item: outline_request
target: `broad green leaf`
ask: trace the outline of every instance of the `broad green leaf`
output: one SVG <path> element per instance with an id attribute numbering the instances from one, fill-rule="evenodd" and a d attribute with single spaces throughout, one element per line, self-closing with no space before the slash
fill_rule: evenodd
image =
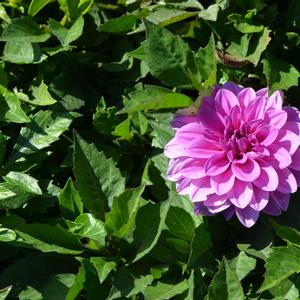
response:
<path id="1" fill-rule="evenodd" d="M 201 76 L 196 64 L 193 54 L 188 45 L 178 36 L 173 35 L 171 32 L 148 21 L 144 21 L 146 26 L 147 38 L 143 44 L 146 57 L 146 62 L 152 75 L 160 80 L 165 84 L 174 87 L 184 87 L 189 88 L 193 87 L 199 90 L 201 81 Z"/>
<path id="2" fill-rule="evenodd" d="M 112 234 L 119 237 L 123 237 L 130 229 L 134 223 L 135 218 L 138 210 L 140 206 L 140 199 L 145 187 L 142 185 L 141 187 L 133 189 L 129 189 L 124 192 L 118 196 L 114 198 L 111 210 L 106 216 L 106 220 L 105 224 L 107 229 L 112 232 Z"/>
<path id="3" fill-rule="evenodd" d="M 15 209 L 23 205 L 30 199 L 35 196 L 39 196 L 43 194 L 40 188 L 36 179 L 26 174 L 12 171 L 3 177 L 5 181 L 4 183 L 0 183 L 0 207 L 5 208 Z"/>
<path id="4" fill-rule="evenodd" d="M 211 248 L 212 244 L 211 237 L 204 224 L 200 224 L 195 230 L 194 233 L 193 238 L 191 242 L 189 257 L 187 264 L 185 268 L 190 269 L 192 269 L 194 265 L 202 254 L 203 254 Z"/>
<path id="5" fill-rule="evenodd" d="M 40 110 L 32 117 L 30 124 L 29 122 L 26 126 L 21 129 L 20 134 L 9 158 L 9 163 L 17 161 L 23 157 L 29 154 L 35 153 L 42 149 L 47 147 L 54 142 L 58 140 L 60 135 L 68 129 L 74 118 L 77 114 L 65 112 L 53 112 L 49 110 L 44 111 Z"/>
<path id="6" fill-rule="evenodd" d="M 112 283 L 113 286 L 109 295 L 108 300 L 118 299 L 122 297 L 128 298 L 133 296 L 144 291 L 146 287 L 150 285 L 153 281 L 153 275 L 148 273 L 143 270 L 143 265 L 138 267 L 122 267 L 118 269 Z"/>
<path id="7" fill-rule="evenodd" d="M 208 43 L 205 48 L 200 48 L 196 54 L 195 55 L 195 59 L 202 77 L 204 82 L 203 84 L 205 88 L 210 87 L 211 87 L 215 84 L 216 80 L 217 70 L 217 64 L 215 52 L 215 44 L 213 35 L 212 35 L 209 42 Z"/>
<path id="8" fill-rule="evenodd" d="M 42 299 L 42 295 L 37 289 L 30 286 L 27 286 L 26 289 L 22 290 L 19 295 L 18 294 L 20 300 L 38 300 Z"/>
<path id="9" fill-rule="evenodd" d="M 275 221 L 271 220 L 271 223 L 274 228 L 276 232 L 276 235 L 283 239 L 285 241 L 289 244 L 299 247 L 300 247 L 300 232 L 294 228 L 276 223 Z"/>
<path id="10" fill-rule="evenodd" d="M 116 113 L 118 111 L 117 107 L 113 106 L 111 107 L 107 107 L 104 98 L 102 97 L 99 102 L 96 108 L 96 112 L 93 115 L 93 125 L 98 132 L 102 134 L 111 134 L 117 124 Z"/>
<path id="11" fill-rule="evenodd" d="M 166 224 L 168 228 L 170 233 L 177 237 L 182 239 L 183 240 L 191 242 L 194 236 L 194 233 L 195 225 L 192 218 L 190 216 L 184 209 L 177 207 L 171 206 L 169 209 L 168 214 L 166 220 Z"/>
<path id="12" fill-rule="evenodd" d="M 123 15 L 123 16 L 107 20 L 106 22 L 99 27 L 99 30 L 103 32 L 115 33 L 119 34 L 121 33 L 125 33 L 131 30 L 135 25 L 138 18 L 136 15 Z"/>
<path id="13" fill-rule="evenodd" d="M 37 249 L 43 252 L 54 252 L 64 254 L 73 254 L 75 255 L 81 253 L 84 249 L 83 247 L 75 236 L 66 230 L 61 227 L 47 224 L 36 223 L 32 224 L 26 224 L 24 219 L 14 216 L 9 216 L 5 217 L 0 217 L 0 223 L 6 228 L 15 231 L 19 239 L 9 242 L 9 243 L 17 247 L 23 247 L 31 249 Z"/>
<path id="14" fill-rule="evenodd" d="M 168 212 L 169 206 L 169 202 L 164 202 L 155 204 L 149 203 L 139 209 L 136 217 L 135 224 L 136 228 L 133 234 L 134 238 L 134 245 L 137 250 L 134 258 L 133 262 L 137 261 L 149 253 L 156 244 L 161 233 L 162 229 L 165 224 L 165 220 Z"/>
<path id="15" fill-rule="evenodd" d="M 34 16 L 44 7 L 48 4 L 54 0 L 32 0 L 28 9 L 28 14 L 32 16 Z"/>
<path id="16" fill-rule="evenodd" d="M 3 55 L 1 58 L 5 61 L 6 61 L 17 64 L 30 64 L 39 63 L 46 59 L 47 57 L 46 55 L 42 54 L 39 45 L 35 43 L 25 42 L 24 42 L 7 41 L 4 48 Z"/>
<path id="17" fill-rule="evenodd" d="M 11 20 L 5 9 L 5 8 L 1 3 L 0 5 L 0 18 L 6 22 L 6 23 L 10 23 L 11 21 Z"/>
<path id="18" fill-rule="evenodd" d="M 240 282 L 238 278 L 230 266 L 226 259 L 223 259 L 219 268 L 219 270 L 214 277 L 209 287 L 208 291 L 208 295 L 207 300 L 229 300 L 233 299 L 237 300 L 241 300 L 245 299 L 244 296 L 243 289 Z"/>
<path id="19" fill-rule="evenodd" d="M 20 18 L 12 19 L 11 23 L 5 28 L 0 38 L 1 41 L 17 42 L 36 43 L 44 42 L 50 38 L 50 34 L 40 28 L 38 24 L 30 17 L 22 17 Z"/>
<path id="20" fill-rule="evenodd" d="M 117 264 L 116 263 L 116 262 L 108 260 L 102 257 L 93 257 L 91 258 L 90 259 L 91 263 L 93 264 L 97 272 L 99 278 L 99 282 L 102 283 L 112 271 L 116 271 Z"/>
<path id="21" fill-rule="evenodd" d="M 170 90 L 161 87 L 149 85 L 146 85 L 144 89 L 134 91 L 130 95 L 130 100 L 125 106 L 119 113 L 126 112 L 130 114 L 135 112 L 174 108 L 181 108 L 190 106 L 192 101 L 188 96 L 178 93 L 171 92 Z"/>
<path id="22" fill-rule="evenodd" d="M 99 291 L 101 291 L 101 297 L 103 296 L 104 299 L 106 299 L 106 293 L 105 288 L 102 284 L 100 287 L 98 276 L 94 267 L 92 263 L 88 259 L 84 258 L 77 258 L 81 261 L 81 266 L 76 276 L 73 284 L 69 290 L 67 296 L 63 299 L 68 300 L 77 300 L 83 289 L 87 299 L 98 299 L 99 295 Z"/>
<path id="23" fill-rule="evenodd" d="M 112 159 L 108 159 L 103 152 L 99 152 L 93 144 L 89 144 L 85 141 L 76 133 L 74 135 L 75 146 L 74 153 L 74 161 L 75 173 L 77 180 L 80 195 L 84 204 L 90 212 L 98 218 L 104 220 L 104 213 L 107 208 L 112 206 L 112 201 L 114 197 L 120 195 L 125 189 L 125 181 L 120 172 L 115 165 Z"/>
<path id="24" fill-rule="evenodd" d="M 130 129 L 131 119 L 129 116 L 128 118 L 116 126 L 113 132 L 112 131 L 112 135 L 117 136 L 123 139 L 130 140 L 133 136 L 133 134 Z"/>
<path id="25" fill-rule="evenodd" d="M 82 35 L 84 24 L 84 19 L 81 15 L 69 29 L 64 27 L 60 23 L 53 19 L 50 19 L 48 22 L 49 28 L 52 32 L 59 40 L 60 41 L 62 46 L 65 47 L 69 45 L 71 43 L 76 40 Z"/>
<path id="26" fill-rule="evenodd" d="M 152 113 L 152 116 L 156 118 L 153 120 L 149 120 L 149 123 L 153 130 L 151 134 L 152 138 L 152 146 L 157 147 L 163 149 L 168 142 L 172 139 L 174 135 L 174 131 L 170 125 L 173 118 L 173 114 L 157 114 L 153 115 Z M 165 161 L 167 162 L 166 158 Z"/>
<path id="27" fill-rule="evenodd" d="M 287 279 L 285 280 L 284 280 L 279 284 L 269 290 L 269 292 L 275 297 L 271 299 L 279 300 L 283 299 L 288 300 L 292 300 L 299 299 L 299 291 L 293 283 L 293 282 Z"/>
<path id="28" fill-rule="evenodd" d="M 50 277 L 48 282 L 41 287 L 40 290 L 44 297 L 44 299 L 51 300 L 65 299 L 65 297 L 67 294 L 70 288 L 74 282 L 75 276 L 74 274 L 58 274 Z"/>
<path id="29" fill-rule="evenodd" d="M 69 178 L 59 196 L 59 201 L 60 211 L 61 211 L 64 218 L 71 220 L 75 219 L 77 216 L 83 213 L 83 204 L 80 197 L 78 192 L 75 187 L 71 178 Z"/>
<path id="30" fill-rule="evenodd" d="M 9 286 L 5 288 L 2 288 L 0 291 L 0 300 L 4 300 L 8 298 L 7 297 L 9 294 L 13 286 Z"/>
<path id="31" fill-rule="evenodd" d="M 184 254 L 188 254 L 190 251 L 190 246 L 188 242 L 186 240 L 177 238 L 167 238 L 165 239 L 168 245 L 173 248 L 177 251 Z"/>
<path id="32" fill-rule="evenodd" d="M 171 299 L 175 296 L 181 294 L 188 289 L 188 282 L 189 281 L 185 280 L 181 282 L 176 284 L 176 283 L 173 284 L 161 282 L 157 282 L 157 284 L 156 285 L 147 287 L 144 292 L 145 300 L 160 300 Z"/>
<path id="33" fill-rule="evenodd" d="M 241 251 L 239 254 L 239 255 L 229 262 L 229 264 L 232 270 L 235 271 L 235 272 L 237 276 L 240 281 L 248 275 L 250 271 L 251 271 L 255 268 L 256 264 L 256 259 L 253 258 L 246 255 L 245 252 Z"/>
<path id="34" fill-rule="evenodd" d="M 256 66 L 259 62 L 262 54 L 266 49 L 268 45 L 271 40 L 270 34 L 271 32 L 268 28 L 264 28 L 264 30 L 258 33 L 242 35 L 240 39 L 233 41 L 226 51 L 229 54 L 226 54 L 225 59 L 230 66 L 230 64 L 239 63 L 244 65 L 248 62 L 252 63 Z"/>
<path id="35" fill-rule="evenodd" d="M 60 9 L 65 13 L 68 18 L 72 20 L 76 19 L 81 15 L 83 15 L 88 12 L 93 2 L 93 0 L 57 0 L 60 6 Z"/>
<path id="36" fill-rule="evenodd" d="M 299 72 L 294 66 L 287 62 L 276 57 L 272 53 L 267 53 L 266 58 L 262 60 L 263 66 L 263 71 L 266 76 L 269 88 L 271 93 L 276 90 L 282 90 L 280 89 L 286 90 L 293 86 L 298 86 L 298 79 L 300 76 Z"/>
<path id="37" fill-rule="evenodd" d="M 234 23 L 234 27 L 239 31 L 244 34 L 261 32 L 264 28 L 264 26 L 262 25 L 253 25 L 251 19 L 248 19 L 241 15 L 237 13 L 233 13 L 228 16 L 228 19 Z"/>
<path id="38" fill-rule="evenodd" d="M 51 95 L 48 90 L 48 86 L 42 81 L 40 85 L 38 87 L 34 86 L 32 88 L 32 94 L 34 98 L 35 99 L 29 102 L 34 105 L 44 106 L 51 105 L 57 102 Z"/>
<path id="39" fill-rule="evenodd" d="M 100 245 L 105 246 L 105 238 L 107 234 L 103 223 L 99 220 L 94 218 L 91 214 L 86 213 L 77 217 L 75 221 L 74 222 L 76 225 L 74 232 L 82 237 L 83 237 L 92 239 L 98 242 Z"/>
<path id="40" fill-rule="evenodd" d="M 200 11 L 198 15 L 201 18 L 205 20 L 212 21 L 216 21 L 217 19 L 220 8 L 219 5 L 215 4 L 212 4 L 206 9 Z"/>
<path id="41" fill-rule="evenodd" d="M 14 241 L 16 238 L 16 233 L 12 230 L 6 228 L 0 227 L 0 242 L 7 242 Z"/>
<path id="42" fill-rule="evenodd" d="M 1 88 L 2 98 L 0 95 L 0 107 L 1 109 L 0 113 L 0 117 L 4 119 L 5 121 L 15 123 L 26 123 L 30 122 L 30 120 L 27 116 L 23 109 L 22 110 L 21 104 L 17 96 L 5 88 Z"/>
<path id="43" fill-rule="evenodd" d="M 300 249 L 293 246 L 289 246 L 285 247 L 273 247 L 270 256 L 266 260 L 265 266 L 267 270 L 264 276 L 264 281 L 258 292 L 261 292 L 269 289 L 275 286 L 292 275 L 300 271 Z"/>

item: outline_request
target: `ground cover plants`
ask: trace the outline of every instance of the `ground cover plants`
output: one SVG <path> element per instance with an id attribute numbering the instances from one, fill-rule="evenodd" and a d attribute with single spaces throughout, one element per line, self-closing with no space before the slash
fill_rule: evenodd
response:
<path id="1" fill-rule="evenodd" d="M 144 1 L 138 0 L 9 0 L 0 2 L 1 33 L 0 82 L 0 176 L 0 299 L 46 300 L 99 299 L 210 299 L 289 299 L 298 299 L 300 286 L 300 201 L 298 193 L 293 193 L 287 211 L 278 216 L 261 214 L 251 228 L 244 227 L 234 215 L 228 222 L 220 215 L 205 217 L 196 214 L 189 197 L 177 194 L 175 183 L 167 179 L 168 159 L 163 153 L 166 145 L 175 135 L 171 123 L 177 110 L 201 106 L 202 97 L 210 94 L 214 84 L 231 82 L 258 90 L 268 85 L 270 94 L 277 90 L 285 92 L 285 105 L 299 107 L 300 91 L 298 83 L 300 66 L 299 52 L 300 46 L 300 1 L 226 0 L 207 1 L 187 0 Z"/>

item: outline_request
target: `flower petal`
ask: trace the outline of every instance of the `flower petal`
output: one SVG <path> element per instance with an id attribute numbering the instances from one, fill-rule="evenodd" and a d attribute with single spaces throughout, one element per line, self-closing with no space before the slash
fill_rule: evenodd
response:
<path id="1" fill-rule="evenodd" d="M 272 144 L 276 139 L 278 135 L 278 129 L 275 127 L 271 125 L 267 125 L 257 129 L 256 133 L 255 131 L 256 136 L 260 143 L 260 145 L 267 146 Z"/>
<path id="2" fill-rule="evenodd" d="M 186 145 L 182 145 L 185 149 L 186 156 L 187 156 L 195 158 L 209 158 L 215 155 L 219 155 L 224 152 L 223 151 L 222 147 L 218 144 L 217 145 L 214 141 L 210 141 L 203 136 L 200 138 L 194 139 L 194 140 L 190 142 Z"/>
<path id="3" fill-rule="evenodd" d="M 290 199 L 290 193 L 281 193 L 277 191 L 275 192 L 270 193 L 272 200 L 276 202 L 276 203 L 282 210 L 286 211 L 288 207 Z"/>
<path id="4" fill-rule="evenodd" d="M 272 166 L 278 169 L 283 169 L 288 167 L 292 162 L 291 156 L 289 152 L 283 147 L 279 145 L 270 145 L 268 148 L 271 154 L 271 156 L 266 159 Z"/>
<path id="5" fill-rule="evenodd" d="M 284 193 L 293 193 L 297 191 L 297 182 L 295 177 L 291 171 L 287 168 L 283 169 L 278 169 L 277 171 L 279 178 L 279 184 L 277 188 L 278 191 Z"/>
<path id="6" fill-rule="evenodd" d="M 290 166 L 288 167 L 293 169 L 299 171 L 300 171 L 300 148 L 298 148 L 296 152 L 293 154 L 292 158 L 292 162 Z"/>
<path id="7" fill-rule="evenodd" d="M 278 174 L 277 173 L 275 169 L 270 165 L 261 163 L 261 172 L 259 177 L 254 181 L 253 182 L 254 185 L 259 188 L 266 191 L 274 191 L 277 189 L 279 182 Z"/>
<path id="8" fill-rule="evenodd" d="M 239 220 L 244 226 L 248 228 L 253 226 L 256 222 L 257 221 L 259 216 L 259 212 L 255 210 L 250 207 L 247 207 L 243 209 L 236 208 L 236 214 Z"/>
<path id="9" fill-rule="evenodd" d="M 253 159 L 252 158 L 248 158 L 246 162 L 242 164 L 238 163 L 234 161 L 231 166 L 231 169 L 236 178 L 237 178 L 243 181 L 249 182 L 253 181 L 259 177 L 261 170 L 260 172 L 260 167 L 258 163 Z"/>
<path id="10" fill-rule="evenodd" d="M 236 180 L 233 190 L 228 194 L 230 202 L 239 208 L 245 208 L 250 202 L 252 198 L 253 194 L 253 188 L 251 183 L 242 181 Z"/>
<path id="11" fill-rule="evenodd" d="M 232 108 L 237 105 L 238 107 L 239 105 L 239 103 L 237 98 L 235 94 L 232 92 L 226 89 L 222 88 L 217 93 L 215 98 L 215 102 L 216 110 L 220 115 L 224 116 L 229 115 Z"/>
<path id="12" fill-rule="evenodd" d="M 254 194 L 250 203 L 250 207 L 257 211 L 260 211 L 264 209 L 268 203 L 269 199 L 269 192 L 254 187 Z"/>
<path id="13" fill-rule="evenodd" d="M 276 91 L 268 98 L 266 106 L 266 110 L 270 108 L 271 108 L 275 109 L 280 110 L 282 109 L 283 99 L 283 93 L 280 91 Z"/>
<path id="14" fill-rule="evenodd" d="M 278 129 L 281 129 L 285 124 L 287 120 L 287 113 L 283 110 L 282 110 L 271 109 L 264 113 L 264 119 L 266 123 L 274 126 Z"/>
<path id="15" fill-rule="evenodd" d="M 204 166 L 205 171 L 207 175 L 212 176 L 218 175 L 226 171 L 230 164 L 230 163 L 227 157 L 224 153 L 216 155 L 215 155 L 207 160 Z"/>
<path id="16" fill-rule="evenodd" d="M 250 102 L 255 98 L 256 98 L 256 94 L 254 90 L 251 88 L 243 88 L 238 94 L 238 99 L 241 107 L 243 108 L 247 107 Z"/>
<path id="17" fill-rule="evenodd" d="M 214 176 L 211 177 L 210 180 L 211 185 L 217 195 L 223 195 L 227 193 L 233 188 L 235 180 L 235 177 L 232 172 L 230 168 L 229 167 L 226 171 L 218 175 Z"/>

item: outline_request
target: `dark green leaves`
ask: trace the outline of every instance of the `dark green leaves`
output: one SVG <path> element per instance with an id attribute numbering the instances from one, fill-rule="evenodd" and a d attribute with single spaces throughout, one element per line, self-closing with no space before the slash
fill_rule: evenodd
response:
<path id="1" fill-rule="evenodd" d="M 264 281 L 259 291 L 261 292 L 265 290 L 269 289 L 275 286 L 290 276 L 300 271 L 300 250 L 292 245 L 287 247 L 277 247 L 273 249 L 270 255 L 266 260 L 266 268 L 267 270 L 265 276 Z"/>
<path id="2" fill-rule="evenodd" d="M 147 38 L 143 45 L 146 57 L 146 61 L 152 75 L 168 85 L 173 87 L 177 86 L 191 88 L 191 87 L 198 88 L 201 82 L 201 76 L 197 66 L 192 52 L 188 46 L 179 36 L 175 36 L 167 30 L 145 20 L 145 24 L 147 33 Z"/>
<path id="3" fill-rule="evenodd" d="M 292 86 L 298 85 L 298 79 L 300 75 L 299 71 L 292 65 L 287 62 L 280 59 L 270 54 L 267 54 L 266 59 L 263 60 L 263 67 L 264 65 L 263 71 L 267 78 L 268 84 L 270 87 L 271 91 L 276 91 L 274 90 L 282 89 L 286 90 Z"/>
<path id="4" fill-rule="evenodd" d="M 0 39 L 1 41 L 18 42 L 25 42 L 34 43 L 45 42 L 50 36 L 50 34 L 40 28 L 38 24 L 28 17 L 23 17 L 21 18 L 13 19 L 11 23 L 4 30 Z"/>
<path id="5" fill-rule="evenodd" d="M 226 299 L 230 300 L 231 299 L 235 299 L 240 300 L 244 299 L 244 295 L 243 290 L 238 278 L 225 259 L 223 259 L 218 272 L 213 279 L 209 287 L 208 294 L 208 300 Z"/>
<path id="6" fill-rule="evenodd" d="M 121 175 L 119 170 L 116 167 L 112 159 L 108 159 L 103 152 L 99 152 L 95 146 L 86 142 L 76 133 L 74 135 L 75 146 L 74 153 L 74 158 L 75 174 L 77 179 L 79 191 L 83 202 L 87 209 L 98 218 L 103 220 L 105 212 L 110 205 L 111 208 L 113 197 L 118 195 L 124 191 L 125 180 Z"/>

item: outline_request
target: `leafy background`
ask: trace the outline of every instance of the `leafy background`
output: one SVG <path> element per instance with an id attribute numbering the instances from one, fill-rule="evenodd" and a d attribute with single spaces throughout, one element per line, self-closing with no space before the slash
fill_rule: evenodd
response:
<path id="1" fill-rule="evenodd" d="M 215 82 L 232 81 L 257 88 L 268 85 L 271 90 L 283 89 L 288 103 L 297 107 L 299 94 L 300 1 L 246 0 L 187 1 L 177 0 L 152 1 L 130 0 L 107 1 L 103 0 L 9 0 L 0 3 L 1 32 L 0 43 L 0 164 L 0 225 L 0 299 L 46 300 L 75 299 L 217 299 L 298 299 L 300 286 L 300 218 L 300 203 L 294 194 L 288 211 L 278 218 L 262 216 L 253 228 L 245 229 L 234 218 L 226 223 L 221 216 L 206 218 L 194 215 L 192 206 L 187 198 L 177 195 L 173 184 L 165 178 L 168 161 L 162 154 L 164 145 L 175 135 L 169 124 L 175 111 L 191 105 L 198 96 L 207 94 Z"/>

